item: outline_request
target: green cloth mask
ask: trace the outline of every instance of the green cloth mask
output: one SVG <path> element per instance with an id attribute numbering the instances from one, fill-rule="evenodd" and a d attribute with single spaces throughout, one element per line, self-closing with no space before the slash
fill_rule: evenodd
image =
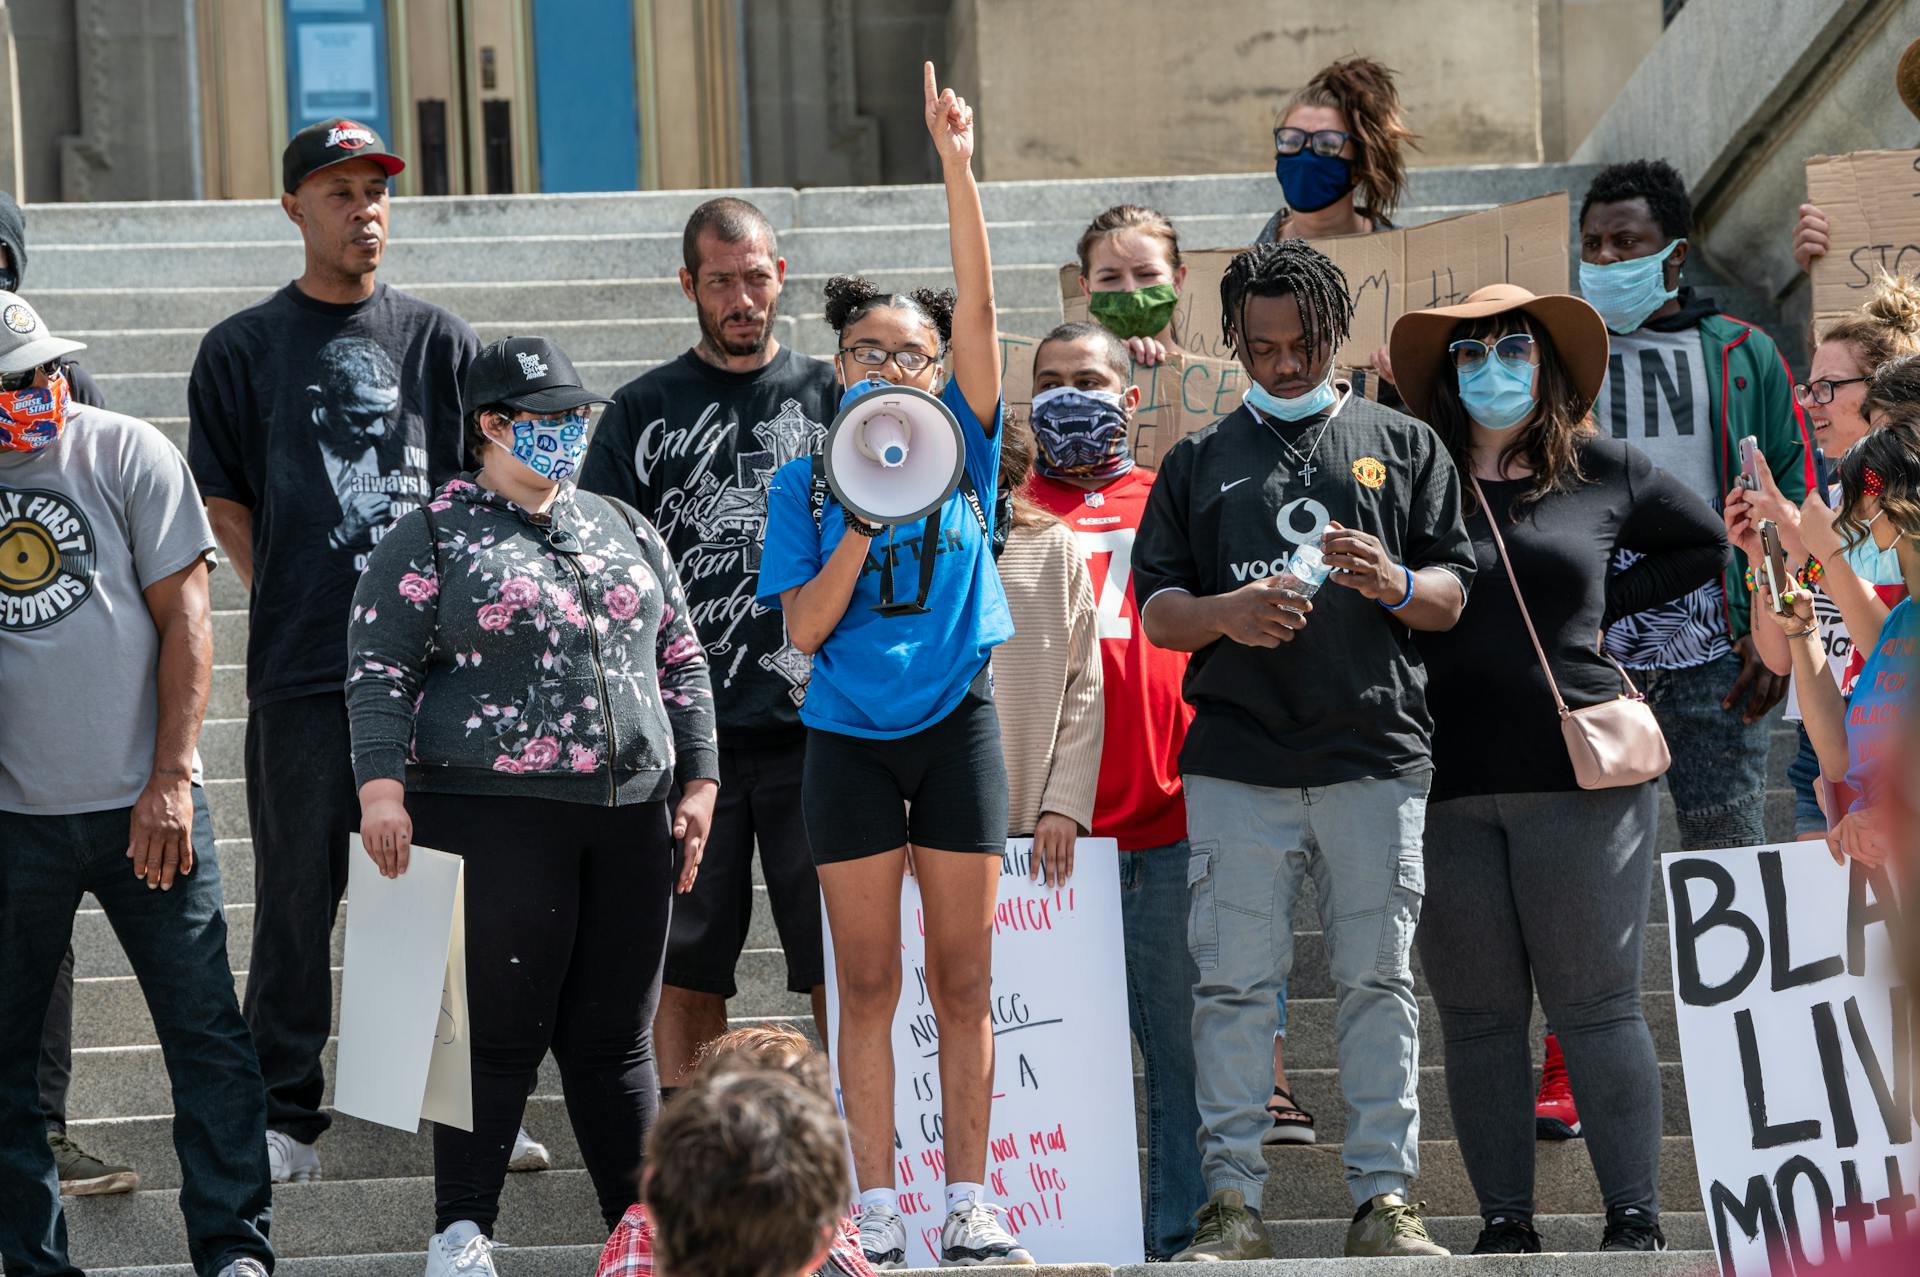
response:
<path id="1" fill-rule="evenodd" d="M 1093 319 L 1122 339 L 1152 336 L 1164 331 L 1171 319 L 1179 297 L 1172 283 L 1162 283 L 1129 291 L 1096 291 L 1089 295 L 1089 312 Z"/>

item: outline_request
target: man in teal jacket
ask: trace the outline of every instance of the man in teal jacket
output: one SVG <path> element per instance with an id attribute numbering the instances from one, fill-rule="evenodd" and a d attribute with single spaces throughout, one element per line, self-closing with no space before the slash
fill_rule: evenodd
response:
<path id="1" fill-rule="evenodd" d="M 1609 372 L 1594 409 L 1601 430 L 1635 445 L 1719 510 L 1739 475 L 1739 439 L 1754 436 L 1783 495 L 1798 503 L 1813 481 L 1812 455 L 1786 366 L 1770 336 L 1753 324 L 1723 314 L 1680 284 L 1691 221 L 1690 202 L 1681 175 L 1661 160 L 1610 165 L 1595 177 L 1581 208 L 1581 289 L 1612 330 Z M 1674 756 L 1669 778 L 1683 847 L 1689 850 L 1763 844 L 1769 713 L 1785 694 L 1786 680 L 1767 672 L 1753 647 L 1744 557 L 1736 551 L 1721 579 L 1674 603 L 1624 618 L 1607 633 L 1607 650 L 1631 669 L 1655 709 Z"/>

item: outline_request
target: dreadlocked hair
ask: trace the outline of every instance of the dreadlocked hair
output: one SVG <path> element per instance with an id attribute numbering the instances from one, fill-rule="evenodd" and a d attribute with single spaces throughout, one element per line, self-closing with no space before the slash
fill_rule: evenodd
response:
<path id="1" fill-rule="evenodd" d="M 1309 364 L 1315 363 L 1323 346 L 1334 351 L 1348 339 L 1354 309 L 1344 273 L 1333 261 L 1300 238 L 1258 243 L 1233 257 L 1221 280 L 1222 335 L 1229 348 L 1239 350 L 1238 336 L 1243 329 L 1246 298 L 1294 295 L 1299 306 Z"/>
<path id="2" fill-rule="evenodd" d="M 872 282 L 862 277 L 835 275 L 824 286 L 824 317 L 837 335 L 875 309 L 887 307 L 909 310 L 935 330 L 942 352 L 950 342 L 956 294 L 950 289 L 918 288 L 905 293 L 884 293 Z"/>

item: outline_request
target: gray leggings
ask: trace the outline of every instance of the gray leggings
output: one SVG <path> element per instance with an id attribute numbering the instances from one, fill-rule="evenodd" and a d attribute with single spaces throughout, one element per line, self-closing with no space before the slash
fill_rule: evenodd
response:
<path id="1" fill-rule="evenodd" d="M 1426 901 L 1416 941 L 1443 1026 L 1448 1097 L 1465 1165 L 1484 1217 L 1532 1218 L 1534 1206 L 1534 1093 L 1528 1032 L 1534 989 L 1564 1052 L 1591 1159 L 1608 1209 L 1636 1206 L 1656 1215 L 1662 1102 L 1657 1056 L 1640 1004 L 1642 950 L 1652 880 L 1657 812 L 1656 787 L 1646 784 L 1628 789 L 1476 796 L 1431 803 L 1426 826 Z"/>

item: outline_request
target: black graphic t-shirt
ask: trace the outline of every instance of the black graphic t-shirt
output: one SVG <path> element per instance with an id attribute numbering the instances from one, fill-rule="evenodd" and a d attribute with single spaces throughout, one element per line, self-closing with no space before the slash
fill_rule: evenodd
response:
<path id="1" fill-rule="evenodd" d="M 754 602 L 766 525 L 767 482 L 784 463 L 809 455 L 836 412 L 841 392 L 830 364 L 783 347 L 763 368 L 743 374 L 718 368 L 690 351 L 623 386 L 600 418 L 580 476 L 580 487 L 626 501 L 640 510 L 666 539 L 686 591 L 694 625 L 708 653 L 719 735 L 725 744 L 750 736 L 797 734 L 810 666 L 807 656 L 787 642 L 782 615 Z"/>
<path id="2" fill-rule="evenodd" d="M 1176 444 L 1167 454 L 1148 501 L 1132 554 L 1135 593 L 1146 613 L 1155 594 L 1176 589 L 1200 597 L 1229 593 L 1255 580 L 1280 573 L 1297 545 L 1317 542 L 1330 521 L 1377 535 L 1391 558 L 1411 569 L 1442 566 L 1470 585 L 1476 563 L 1463 522 L 1458 475 L 1437 436 L 1425 424 L 1364 399 L 1348 397 L 1330 421 L 1324 413 L 1299 423 L 1269 422 L 1245 407 Z M 1378 603 L 1331 581 L 1319 588 L 1306 629 L 1276 649 L 1257 648 L 1222 639 L 1193 654 L 1183 688 L 1196 713 L 1181 754 L 1181 771 L 1269 787 L 1319 786 L 1403 774 L 1429 765 L 1431 732 L 1426 672 L 1410 630 Z"/>
<path id="3" fill-rule="evenodd" d="M 249 700 L 253 705 L 343 689 L 347 671 L 344 638 L 355 585 L 375 545 L 395 521 L 462 469 L 461 381 L 480 344 L 466 322 L 438 307 L 381 284 L 364 303 L 338 304 L 317 301 L 292 285 L 215 326 L 202 343 L 189 384 L 189 462 L 203 496 L 229 499 L 252 509 L 253 586 L 247 659 Z"/>

